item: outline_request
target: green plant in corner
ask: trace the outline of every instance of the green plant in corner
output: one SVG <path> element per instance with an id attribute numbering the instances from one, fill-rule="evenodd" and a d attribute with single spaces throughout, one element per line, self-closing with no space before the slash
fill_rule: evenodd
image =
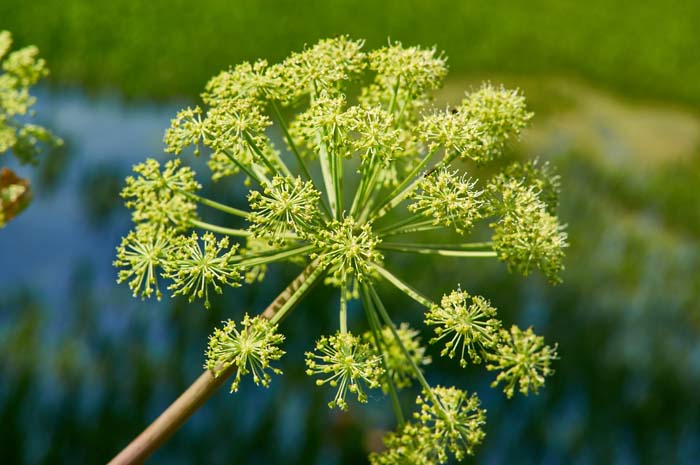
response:
<path id="1" fill-rule="evenodd" d="M 9 31 L 0 31 L 0 60 L 2 67 L 0 74 L 0 156 L 8 151 L 12 152 L 21 164 L 36 164 L 43 145 L 55 146 L 63 143 L 46 129 L 40 126 L 26 122 L 27 117 L 32 114 L 31 108 L 37 100 L 30 93 L 30 88 L 49 73 L 44 60 L 38 57 L 39 50 L 33 45 L 11 52 L 12 36 Z M 19 177 L 7 167 L 0 169 L 0 228 L 26 208 L 32 199 L 28 180 Z"/>
<path id="2" fill-rule="evenodd" d="M 136 167 L 123 192 L 136 224 L 117 249 L 119 281 L 128 282 L 134 296 L 161 298 L 159 276 L 170 281 L 173 294 L 202 300 L 208 308 L 210 293 L 264 279 L 265 267 L 275 262 L 292 261 L 304 267 L 299 276 L 257 317 L 243 316 L 241 325 L 229 320 L 210 337 L 204 374 L 161 417 L 114 459 L 113 463 L 134 463 L 142 460 L 171 434 L 234 371 L 233 392 L 249 372 L 255 383 L 267 386 L 276 370 L 269 364 L 283 356 L 280 326 L 313 285 L 320 282 L 338 289 L 338 323 L 306 354 L 307 372 L 319 387 L 331 389 L 330 408 L 348 409 L 352 399 L 367 403 L 367 390 L 380 388 L 391 398 L 398 429 L 385 437 L 386 450 L 370 454 L 372 464 L 435 464 L 472 454 L 484 436 L 485 411 L 476 396 L 458 387 L 432 386 L 425 370 L 430 361 L 421 345 L 420 332 L 396 321 L 378 290 L 380 281 L 396 287 L 425 309 L 425 323 L 434 329 L 430 342 L 440 346 L 442 356 L 459 357 L 460 365 L 485 362 L 486 369 L 499 371 L 493 386 L 504 383 L 505 394 L 538 392 L 557 352 L 529 329 L 506 329 L 488 300 L 459 289 L 437 300 L 421 293 L 392 271 L 388 253 L 414 253 L 470 259 L 497 258 L 525 276 L 537 268 L 552 282 L 558 283 L 567 236 L 555 215 L 559 179 L 548 166 L 531 163 L 507 166 L 494 176 L 479 175 L 484 164 L 495 164 L 508 142 L 515 140 L 531 118 L 521 93 L 488 84 L 468 94 L 456 108 L 434 109 L 430 93 L 439 87 L 447 72 L 446 59 L 434 50 L 394 44 L 366 53 L 361 42 L 342 37 L 322 41 L 271 66 L 263 61 L 239 65 L 212 78 L 202 96 L 206 108 L 188 108 L 179 113 L 165 135 L 166 151 L 178 155 L 190 147 L 199 156 L 206 147 L 212 178 L 240 175 L 251 189 L 247 209 L 239 209 L 202 196 L 193 170 L 176 157 L 163 165 L 152 159 Z M 409 239 L 421 231 L 446 230 L 468 238 L 477 222 L 486 222 L 493 232 L 490 240 L 464 240 L 457 243 L 422 243 Z M 421 388 L 416 411 L 407 416 L 396 392 L 416 382 Z M 347 316 L 349 301 L 359 299 L 366 315 L 366 326 L 350 329 Z M 207 210 L 219 210 L 241 224 L 238 228 L 206 222 Z M 285 139 L 285 153 L 273 145 L 267 130 L 274 125 Z M 366 83 L 351 101 L 349 83 Z M 298 110 L 292 118 L 285 117 L 282 106 Z"/>

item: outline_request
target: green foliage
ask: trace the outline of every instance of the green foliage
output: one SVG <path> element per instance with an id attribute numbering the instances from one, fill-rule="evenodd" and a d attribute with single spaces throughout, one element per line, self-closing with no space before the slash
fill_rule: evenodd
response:
<path id="1" fill-rule="evenodd" d="M 0 30 L 0 62 L 2 66 L 0 73 L 0 157 L 9 151 L 23 164 L 37 164 L 39 156 L 46 147 L 54 147 L 62 144 L 61 140 L 53 136 L 51 132 L 42 127 L 28 122 L 28 118 L 34 114 L 32 108 L 37 99 L 30 94 L 30 89 L 40 80 L 48 75 L 45 61 L 39 57 L 39 49 L 34 46 L 29 46 L 10 52 L 12 45 L 12 36 L 10 32 Z M 27 207 L 32 197 L 28 181 L 17 177 L 11 170 L 4 168 L 0 174 L 0 228 Z"/>
<path id="2" fill-rule="evenodd" d="M 295 49 L 340 32 L 366 38 L 368 47 L 385 46 L 388 37 L 409 44 L 442 44 L 450 58 L 450 67 L 454 75 L 487 71 L 523 74 L 574 73 L 627 94 L 649 98 L 667 98 L 694 104 L 700 103 L 700 64 L 695 58 L 700 45 L 695 29 L 700 6 L 687 0 L 647 1 L 630 8 L 628 3 L 599 0 L 583 3 L 536 0 L 532 2 L 456 2 L 447 0 L 388 2 L 338 0 L 334 2 L 311 1 L 302 3 L 286 1 L 271 4 L 258 0 L 244 0 L 234 3 L 224 0 L 205 0 L 196 4 L 181 0 L 138 2 L 118 0 L 105 4 L 76 0 L 37 0 L 29 4 L 23 0 L 5 0 L 0 6 L 0 19 L 23 40 L 39 44 L 54 68 L 54 75 L 60 83 L 79 83 L 101 88 L 118 87 L 131 95 L 154 96 L 193 95 L 210 76 L 229 65 L 262 56 L 281 61 L 290 47 Z M 347 21 L 353 12 L 362 12 L 362 21 Z"/>
<path id="3" fill-rule="evenodd" d="M 37 164 L 43 145 L 56 145 L 62 143 L 47 130 L 39 126 L 26 122 L 26 116 L 31 115 L 31 108 L 36 102 L 36 98 L 30 94 L 30 89 L 41 79 L 49 75 L 45 60 L 39 57 L 39 49 L 34 46 L 28 46 L 9 53 L 12 46 L 12 35 L 7 31 L 0 31 L 0 62 L 2 62 L 2 71 L 0 75 L 0 154 L 11 150 L 21 163 Z"/>

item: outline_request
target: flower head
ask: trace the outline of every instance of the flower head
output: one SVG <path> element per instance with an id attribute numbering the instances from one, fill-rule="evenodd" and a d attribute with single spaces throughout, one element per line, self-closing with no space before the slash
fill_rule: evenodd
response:
<path id="1" fill-rule="evenodd" d="M 459 289 L 443 296 L 440 305 L 434 305 L 426 315 L 426 324 L 436 326 L 435 330 L 436 336 L 430 342 L 435 343 L 446 339 L 445 346 L 441 353 L 442 357 L 447 355 L 452 359 L 458 352 L 460 355 L 460 364 L 464 367 L 466 363 L 465 352 L 476 363 L 480 363 L 485 351 L 495 346 L 498 340 L 500 322 L 496 317 L 496 311 L 487 300 L 479 296 L 472 296 L 466 292 Z"/>
<path id="2" fill-rule="evenodd" d="M 540 200 L 533 187 L 527 187 L 520 182 L 512 180 L 503 185 L 500 191 L 502 215 L 498 221 L 492 223 L 494 246 L 500 260 L 505 261 L 511 270 L 516 270 L 526 276 L 535 268 L 539 268 L 549 280 L 555 283 L 562 279 L 558 276 L 564 268 L 563 264 L 564 250 L 567 246 L 567 235 L 555 216 L 549 213 L 546 204 Z"/>
<path id="3" fill-rule="evenodd" d="M 259 60 L 253 63 L 245 62 L 220 73 L 209 81 L 202 96 L 203 102 L 214 106 L 224 101 L 236 99 L 247 99 L 255 101 L 262 98 L 269 93 L 273 93 L 281 84 L 280 80 L 270 69 L 266 60 Z"/>
<path id="4" fill-rule="evenodd" d="M 366 67 L 365 54 L 361 51 L 363 40 L 354 41 L 345 36 L 340 36 L 335 38 L 323 40 L 299 53 L 294 53 L 276 70 L 282 78 L 287 87 L 286 95 L 282 94 L 284 103 L 291 103 L 303 95 L 323 91 L 336 92 L 337 87 L 345 82 L 354 78 Z"/>
<path id="5" fill-rule="evenodd" d="M 178 154 L 185 148 L 189 146 L 195 146 L 194 154 L 199 155 L 200 151 L 199 144 L 206 136 L 206 127 L 205 122 L 201 119 L 202 111 L 200 107 L 188 108 L 179 111 L 176 118 L 171 121 L 171 126 L 166 132 L 164 138 L 164 142 L 166 146 L 166 152 Z"/>
<path id="6" fill-rule="evenodd" d="M 225 237 L 217 241 L 216 237 L 210 233 L 204 234 L 200 239 L 196 233 L 192 233 L 189 237 L 178 237 L 171 247 L 169 259 L 163 262 L 164 276 L 174 281 L 167 289 L 174 291 L 172 296 L 183 295 L 188 295 L 189 301 L 193 302 L 196 298 L 204 298 L 206 308 L 210 308 L 209 293 L 209 287 L 212 286 L 217 294 L 223 293 L 222 286 L 240 287 L 241 276 L 237 265 L 238 259 L 236 255 L 237 245 L 229 247 L 229 240 Z"/>
<path id="7" fill-rule="evenodd" d="M 189 225 L 189 221 L 196 218 L 196 204 L 191 195 L 201 188 L 194 178 L 195 172 L 187 166 L 181 166 L 181 160 L 175 159 L 167 162 L 163 170 L 160 169 L 160 163 L 154 159 L 147 159 L 146 162 L 136 165 L 133 170 L 139 177 L 128 176 L 126 180 L 126 185 L 120 195 L 126 199 L 125 205 L 133 210 L 132 215 L 133 221 L 137 223 L 143 222 L 155 225 L 172 227 L 178 230 L 186 229 Z"/>
<path id="8" fill-rule="evenodd" d="M 147 298 L 152 296 L 154 289 L 158 301 L 163 296 L 158 285 L 158 272 L 169 255 L 172 245 L 173 236 L 169 231 L 156 229 L 150 225 L 141 225 L 123 238 L 117 249 L 117 257 L 113 263 L 115 267 L 122 268 L 118 274 L 118 283 L 127 282 L 135 297 Z"/>
<path id="9" fill-rule="evenodd" d="M 426 49 L 415 46 L 411 47 L 403 47 L 401 43 L 397 42 L 370 53 L 369 57 L 370 69 L 377 72 L 376 81 L 385 87 L 392 88 L 402 86 L 413 96 L 420 96 L 423 92 L 439 88 L 447 72 L 446 58 L 438 53 L 435 48 Z"/>
<path id="10" fill-rule="evenodd" d="M 465 455 L 472 455 L 475 447 L 483 441 L 485 434 L 482 428 L 485 422 L 485 410 L 481 409 L 478 397 L 474 394 L 470 395 L 464 391 L 453 387 L 443 387 L 437 386 L 429 392 L 425 392 L 415 400 L 421 409 L 413 415 L 424 425 L 428 427 L 444 446 L 448 450 L 454 454 L 457 460 L 462 460 Z M 440 461 L 445 462 L 444 453 Z"/>
<path id="11" fill-rule="evenodd" d="M 485 436 L 483 429 L 485 421 L 485 410 L 480 408 L 480 401 L 475 394 L 469 395 L 464 391 L 454 388 L 447 388 L 438 386 L 418 396 L 416 400 L 419 410 L 413 414 L 413 421 L 407 423 L 396 432 L 390 432 L 384 438 L 386 449 L 383 453 L 374 453 L 370 455 L 370 464 L 375 465 L 434 465 L 446 463 L 449 458 L 448 453 L 452 453 L 459 462 L 467 455 L 473 455 L 475 447 L 481 443 Z"/>
<path id="12" fill-rule="evenodd" d="M 459 176 L 457 171 L 451 172 L 444 169 L 425 177 L 421 182 L 420 189 L 413 196 L 415 202 L 408 206 L 409 211 L 423 214 L 425 216 L 432 216 L 434 220 L 433 224 L 448 227 L 453 227 L 459 234 L 465 234 L 470 232 L 475 221 L 479 219 L 481 215 L 482 200 L 480 198 L 483 193 L 475 188 L 476 182 L 469 179 L 465 175 Z"/>
<path id="13" fill-rule="evenodd" d="M 351 216 L 341 221 L 334 221 L 328 225 L 328 229 L 322 230 L 318 236 L 316 244 L 320 251 L 318 255 L 321 265 L 328 267 L 329 276 L 328 281 L 339 286 L 346 283 L 352 278 L 362 282 L 374 273 L 372 263 L 382 261 L 382 254 L 376 249 L 380 241 L 373 233 L 370 224 L 357 225 Z"/>
<path id="14" fill-rule="evenodd" d="M 319 218 L 318 203 L 320 199 L 320 193 L 316 191 L 311 181 L 304 182 L 298 177 L 292 180 L 277 175 L 269 185 L 265 186 L 262 194 L 258 191 L 251 191 L 248 198 L 252 212 L 249 218 L 251 225 L 251 231 L 257 238 L 264 238 L 273 243 L 284 243 L 286 233 L 292 233 L 302 238 L 309 237 Z"/>
<path id="15" fill-rule="evenodd" d="M 432 429 L 426 426 L 409 422 L 396 432 L 391 431 L 384 436 L 383 440 L 386 450 L 381 453 L 372 453 L 369 458 L 371 465 L 435 465 L 444 463 L 443 459 L 446 455 L 439 438 Z"/>
<path id="16" fill-rule="evenodd" d="M 504 385 L 504 391 L 508 397 L 512 397 L 516 388 L 523 394 L 536 393 L 545 384 L 545 377 L 551 375 L 554 371 L 550 366 L 552 361 L 557 358 L 556 345 L 552 347 L 544 344 L 544 338 L 535 334 L 530 327 L 524 331 L 513 325 L 509 331 L 501 330 L 500 339 L 497 350 L 489 359 L 488 370 L 496 370 L 500 371 L 492 385 L 494 388 L 503 381 Z"/>
<path id="17" fill-rule="evenodd" d="M 502 87 L 495 87 L 490 84 L 484 84 L 478 91 L 466 94 L 458 110 L 458 114 L 467 121 L 474 123 L 478 126 L 480 135 L 475 146 L 470 147 L 470 151 L 463 154 L 478 162 L 484 162 L 492 160 L 500 155 L 507 142 L 518 137 L 522 129 L 526 128 L 533 114 L 527 111 L 524 96 L 517 90 L 508 90 Z"/>
<path id="18" fill-rule="evenodd" d="M 348 408 L 346 400 L 348 391 L 356 395 L 359 402 L 367 402 L 367 396 L 363 388 L 364 383 L 370 388 L 375 388 L 379 386 L 382 373 L 380 358 L 370 349 L 369 344 L 361 343 L 360 339 L 350 333 L 339 333 L 332 336 L 322 336 L 316 345 L 315 352 L 306 352 L 307 375 L 311 376 L 316 375 L 327 376 L 316 381 L 319 386 L 326 384 L 338 389 L 335 396 L 329 404 L 330 408 L 339 407 L 342 411 Z"/>
<path id="19" fill-rule="evenodd" d="M 236 366 L 236 374 L 230 392 L 237 392 L 242 376 L 252 372 L 254 384 L 261 384 L 265 387 L 269 386 L 271 379 L 269 371 L 281 375 L 281 370 L 270 366 L 270 362 L 279 360 L 285 352 L 278 347 L 284 340 L 284 336 L 276 332 L 278 326 L 259 316 L 251 318 L 246 313 L 239 328 L 234 320 L 227 320 L 221 329 L 216 328 L 209 339 L 205 368 L 209 368 L 217 377 L 226 372 L 232 366 Z"/>

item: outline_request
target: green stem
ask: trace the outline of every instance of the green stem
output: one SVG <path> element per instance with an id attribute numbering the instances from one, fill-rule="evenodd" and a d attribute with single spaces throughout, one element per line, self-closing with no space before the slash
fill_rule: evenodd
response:
<path id="1" fill-rule="evenodd" d="M 245 237 L 252 236 L 250 232 L 246 230 L 234 229 L 223 227 L 216 225 L 193 219 L 188 221 L 192 226 L 207 230 L 209 231 L 232 236 L 241 237 Z"/>
<path id="2" fill-rule="evenodd" d="M 179 188 L 177 191 L 193 199 L 199 203 L 206 206 L 213 208 L 226 213 L 244 218 L 248 218 L 250 213 L 215 201 L 192 193 L 187 192 Z"/>
<path id="3" fill-rule="evenodd" d="M 423 178 L 421 177 L 414 179 L 427 165 L 434 156 L 438 153 L 438 149 L 433 149 L 421 161 L 391 193 L 379 205 L 375 210 L 370 213 L 370 217 L 374 220 L 380 218 L 406 198 L 417 186 Z"/>
<path id="4" fill-rule="evenodd" d="M 271 160 L 264 153 L 257 145 L 253 139 L 248 133 L 249 132 L 244 132 L 244 137 L 249 146 L 262 162 L 270 171 L 274 175 L 280 174 L 279 170 Z M 276 160 L 280 166 L 279 166 L 282 170 L 286 176 L 291 177 L 291 173 L 286 166 L 279 157 L 276 157 Z"/>
<path id="5" fill-rule="evenodd" d="M 314 265 L 313 270 L 293 292 L 277 311 L 274 316 L 270 320 L 272 324 L 279 324 L 296 305 L 310 290 L 324 271 L 324 267 L 318 266 L 318 262 L 315 262 L 308 266 Z"/>
<path id="6" fill-rule="evenodd" d="M 379 235 L 382 235 L 392 231 L 416 222 L 419 221 L 425 221 L 421 215 L 411 215 L 401 220 L 396 223 L 391 224 L 381 228 L 377 228 L 375 232 Z"/>
<path id="7" fill-rule="evenodd" d="M 340 220 L 343 212 L 343 165 L 341 156 L 336 149 L 331 158 L 331 169 L 334 183 L 333 183 L 337 205 L 336 212 L 336 219 Z M 336 131 L 334 131 L 334 145 L 335 147 Z"/>
<path id="8" fill-rule="evenodd" d="M 222 153 L 233 163 L 250 178 L 257 182 L 257 183 L 261 185 L 263 184 L 259 176 L 255 173 L 248 167 L 241 163 L 231 154 L 229 150 L 224 150 Z"/>
<path id="9" fill-rule="evenodd" d="M 332 175 L 329 164 L 329 156 L 327 148 L 322 136 L 319 131 L 316 136 L 319 149 L 319 158 L 325 189 L 327 194 L 332 215 L 332 217 L 337 218 L 337 203 L 335 193 L 335 188 Z"/>
<path id="10" fill-rule="evenodd" d="M 155 420 L 138 436 L 110 461 L 108 465 L 130 465 L 141 464 L 183 425 L 189 417 L 193 414 L 207 401 L 235 370 L 237 366 L 233 365 L 218 376 L 214 376 L 213 371 L 207 370 Z M 316 263 L 312 263 L 263 311 L 262 317 L 271 320 L 275 317 L 279 310 L 283 309 L 286 303 L 292 296 L 297 295 L 295 302 L 299 301 L 298 289 L 304 286 L 307 293 L 311 286 L 305 282 L 313 275 Z M 289 311 L 288 307 L 285 311 Z"/>
<path id="11" fill-rule="evenodd" d="M 492 250 L 472 250 L 464 249 L 462 244 L 455 245 L 451 244 L 439 245 L 441 244 L 415 244 L 382 242 L 376 248 L 383 250 L 412 253 L 425 254 L 432 254 L 452 257 L 475 258 L 479 258 L 496 257 L 498 253 Z M 483 247 L 482 243 L 477 243 L 479 247 Z M 468 246 L 469 244 L 463 244 Z"/>
<path id="12" fill-rule="evenodd" d="M 342 284 L 340 292 L 340 308 L 339 313 L 340 327 L 340 331 L 343 335 L 347 333 L 347 289 L 346 284 Z"/>
<path id="13" fill-rule="evenodd" d="M 415 362 L 399 337 L 396 327 L 387 312 L 376 291 L 373 286 L 369 285 L 367 287 L 377 309 L 384 320 L 386 325 L 389 327 L 396 341 L 408 362 L 409 362 L 416 376 L 424 390 L 436 406 L 438 406 L 442 411 L 442 407 L 420 369 Z"/>
<path id="14" fill-rule="evenodd" d="M 276 102 L 277 101 L 271 100 L 271 106 L 274 114 L 280 126 L 289 146 L 291 151 L 295 158 L 302 172 L 305 179 L 311 181 L 317 191 L 318 190 L 312 177 L 298 149 L 295 144 L 279 107 Z M 323 198 L 321 198 L 320 204 L 326 215 L 330 218 L 330 211 Z"/>
<path id="15" fill-rule="evenodd" d="M 381 353 L 381 360 L 392 403 L 392 406 L 396 416 L 399 428 L 403 427 L 405 423 L 403 412 L 401 407 L 396 388 L 387 365 L 385 356 L 387 352 L 386 342 L 380 336 L 380 325 L 376 311 L 368 294 L 364 285 L 361 289 L 363 305 L 377 350 Z"/>
<path id="16" fill-rule="evenodd" d="M 285 259 L 312 252 L 316 249 L 316 245 L 305 245 L 307 246 L 298 247 L 280 251 L 271 255 L 259 257 L 257 256 L 248 260 L 244 259 L 237 263 L 237 266 L 254 266 Z"/>
<path id="17" fill-rule="evenodd" d="M 435 304 L 419 292 L 379 265 L 375 263 L 374 266 L 377 271 L 388 281 L 411 298 L 420 304 L 429 309 Z"/>
<path id="18" fill-rule="evenodd" d="M 313 179 L 304 161 L 293 140 L 277 103 L 273 99 L 272 102 L 271 107 L 290 148 L 297 161 L 298 164 L 304 175 L 309 180 Z"/>
<path id="19" fill-rule="evenodd" d="M 426 220 L 421 222 L 420 222 L 390 231 L 386 233 L 382 234 L 382 237 L 386 237 L 398 235 L 403 234 L 407 234 L 432 230 L 439 229 L 444 226 L 438 224 L 434 224 L 433 220 Z"/>

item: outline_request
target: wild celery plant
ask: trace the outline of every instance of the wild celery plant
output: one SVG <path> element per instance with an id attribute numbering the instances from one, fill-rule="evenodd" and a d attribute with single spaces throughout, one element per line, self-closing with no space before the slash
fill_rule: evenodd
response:
<path id="1" fill-rule="evenodd" d="M 396 287 L 425 309 L 425 319 L 443 356 L 458 358 L 461 365 L 485 361 L 486 369 L 499 371 L 493 385 L 504 384 L 505 395 L 536 393 L 550 373 L 557 352 L 529 329 L 506 329 L 488 300 L 459 288 L 437 300 L 422 294 L 389 269 L 385 252 L 403 252 L 463 258 L 497 258 L 525 276 L 537 268 L 552 282 L 558 283 L 567 236 L 554 214 L 559 181 L 547 164 L 510 165 L 493 176 L 476 177 L 483 165 L 495 163 L 508 143 L 517 139 L 531 117 L 521 93 L 488 84 L 466 95 L 456 108 L 436 109 L 431 106 L 431 92 L 439 87 L 447 72 L 446 59 L 434 50 L 392 43 L 378 50 L 362 52 L 363 42 L 341 37 L 322 41 L 272 66 L 264 61 L 239 65 L 212 78 L 202 96 L 205 106 L 181 110 L 165 134 L 166 152 L 178 155 L 190 147 L 199 156 L 205 149 L 213 180 L 238 174 L 250 188 L 247 209 L 235 208 L 201 196 L 194 171 L 178 157 L 162 164 L 152 158 L 137 166 L 122 192 L 136 225 L 118 247 L 119 282 L 127 282 L 136 297 L 162 296 L 159 276 L 170 281 L 171 294 L 202 300 L 208 309 L 210 292 L 264 280 L 266 265 L 288 260 L 306 267 L 297 280 L 261 315 L 226 322 L 210 337 L 205 367 L 217 377 L 237 372 L 231 390 L 236 391 L 242 376 L 252 372 L 254 383 L 268 386 L 274 362 L 284 355 L 279 325 L 313 284 L 321 282 L 339 289 L 338 322 L 306 355 L 307 373 L 333 392 L 330 408 L 348 409 L 350 398 L 367 403 L 367 389 L 380 388 L 391 397 L 399 428 L 385 437 L 386 450 L 369 456 L 373 464 L 434 464 L 471 454 L 484 437 L 485 412 L 476 396 L 457 388 L 430 385 L 424 371 L 429 362 L 418 331 L 403 323 L 397 325 L 377 286 L 382 281 Z M 446 230 L 467 238 L 478 222 L 486 222 L 493 232 L 489 241 L 449 243 L 417 243 L 400 239 L 423 231 Z M 405 417 L 397 392 L 416 381 L 421 389 L 416 412 Z M 362 301 L 368 329 L 348 327 L 347 306 L 353 298 Z M 207 210 L 219 210 L 240 223 L 238 228 L 206 222 Z M 274 125 L 285 139 L 285 153 L 273 145 L 267 130 Z M 282 106 L 299 110 L 292 118 L 285 118 Z M 360 88 L 356 98 L 349 99 L 354 86 Z"/>
<path id="2" fill-rule="evenodd" d="M 30 89 L 42 78 L 49 74 L 45 61 L 38 57 L 39 50 L 34 46 L 28 46 L 12 52 L 12 34 L 7 31 L 0 31 L 0 62 L 2 66 L 0 73 L 0 156 L 10 150 L 22 164 L 36 164 L 43 145 L 56 145 L 61 143 L 60 139 L 55 138 L 47 129 L 25 121 L 27 116 L 32 114 L 31 108 L 37 100 L 30 93 Z M 31 202 L 31 192 L 28 180 L 19 177 L 6 166 L 0 172 L 0 228 L 22 211 Z"/>

